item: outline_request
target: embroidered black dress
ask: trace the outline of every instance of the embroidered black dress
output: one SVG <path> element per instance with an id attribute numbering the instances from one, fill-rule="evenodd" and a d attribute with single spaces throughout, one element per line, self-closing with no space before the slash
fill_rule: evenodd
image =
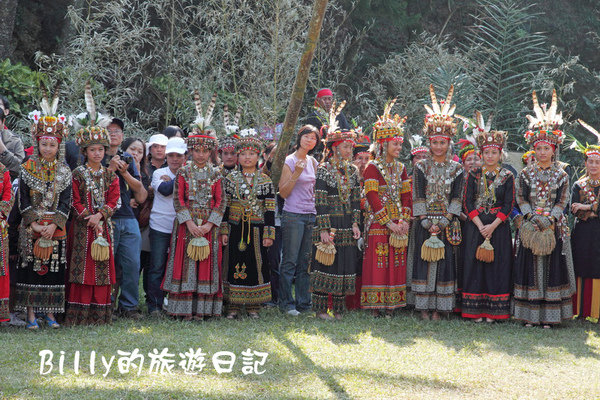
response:
<path id="1" fill-rule="evenodd" d="M 502 168 L 498 173 L 488 172 L 484 178 L 481 167 L 468 172 L 465 194 L 464 207 L 468 216 L 463 234 L 464 250 L 462 308 L 462 317 L 472 318 L 508 319 L 510 315 L 510 294 L 512 290 L 512 270 L 513 264 L 511 231 L 508 219 L 514 203 L 514 177 L 509 170 Z M 494 231 L 490 240 L 494 250 L 494 261 L 490 263 L 485 263 L 476 259 L 477 249 L 485 240 L 472 220 L 475 216 L 479 218 L 484 225 L 492 224 L 498 217 L 502 222 Z"/>
<path id="2" fill-rule="evenodd" d="M 564 210 L 569 200 L 569 177 L 555 162 L 548 169 L 543 169 L 535 162 L 521 171 L 517 182 L 516 200 L 525 218 L 529 219 L 537 215 L 552 218 L 556 245 L 551 254 L 546 256 L 535 256 L 530 249 L 525 248 L 520 241 L 517 245 L 517 253 L 514 268 L 514 318 L 532 324 L 557 324 L 572 317 L 572 296 L 575 292 L 575 281 L 568 227 Z"/>
<path id="3" fill-rule="evenodd" d="M 414 298 L 416 310 L 427 311 L 452 312 L 456 305 L 458 257 L 453 245 L 448 242 L 447 229 L 443 229 L 437 237 L 445 243 L 445 257 L 437 262 L 426 262 L 421 257 L 421 249 L 423 244 L 431 235 L 428 229 L 423 228 L 420 216 L 425 216 L 435 224 L 439 222 L 445 215 L 452 214 L 456 218 L 460 215 L 462 208 L 463 190 L 464 186 L 463 167 L 458 162 L 450 161 L 440 164 L 428 159 L 416 164 L 413 179 L 413 216 L 415 217 L 410 249 L 414 250 L 408 261 L 408 268 L 412 268 L 409 278 L 409 282 Z"/>
<path id="4" fill-rule="evenodd" d="M 266 175 L 257 170 L 250 185 L 241 171 L 235 170 L 224 179 L 224 185 L 227 201 L 227 207 L 223 218 L 225 222 L 221 226 L 221 234 L 229 234 L 228 253 L 228 265 L 223 266 L 224 286 L 224 299 L 228 303 L 229 311 L 237 310 L 244 304 L 247 312 L 254 312 L 259 310 L 261 304 L 271 300 L 270 270 L 267 253 L 267 248 L 262 245 L 262 239 L 275 239 L 274 213 L 275 209 L 275 193 L 271 179 Z"/>
<path id="5" fill-rule="evenodd" d="M 22 217 L 19 240 L 20 240 L 21 261 L 17 270 L 16 309 L 25 311 L 29 307 L 33 307 L 34 312 L 53 313 L 62 313 L 65 309 L 65 277 L 67 260 L 65 227 L 71 206 L 72 197 L 72 179 L 71 172 L 66 164 L 56 161 L 50 163 L 39 159 L 30 159 L 20 167 L 18 204 Z M 53 251 L 49 260 L 43 261 L 33 255 L 34 242 L 41 236 L 33 232 L 30 226 L 33 221 L 42 224 L 56 224 L 57 228 L 52 238 L 53 244 Z"/>
<path id="6" fill-rule="evenodd" d="M 344 312 L 346 303 L 345 297 L 355 293 L 355 281 L 359 258 L 357 245 L 357 240 L 353 238 L 352 224 L 360 222 L 360 191 L 359 174 L 357 168 L 351 164 L 335 163 L 328 161 L 318 167 L 316 174 L 315 195 L 316 216 L 317 227 L 313 231 L 313 247 L 321 241 L 320 232 L 324 230 L 336 229 L 334 243 L 337 251 L 333 264 L 329 266 L 324 265 L 316 260 L 316 248 L 313 248 L 313 257 L 311 265 L 311 271 L 310 290 L 312 294 L 312 306 L 314 311 L 318 313 L 326 313 L 328 306 L 328 295 L 332 294 L 332 305 L 334 313 Z"/>
<path id="7" fill-rule="evenodd" d="M 574 312 L 582 318 L 589 318 L 597 322 L 600 317 L 600 247 L 597 242 L 600 235 L 600 218 L 598 218 L 598 197 L 600 193 L 600 182 L 591 180 L 586 176 L 575 183 L 572 188 L 571 203 L 592 204 L 592 210 L 578 211 L 576 215 L 576 219 L 572 234 L 571 241 L 573 252 L 573 259 L 575 275 L 577 279 L 577 294 L 575 298 Z"/>

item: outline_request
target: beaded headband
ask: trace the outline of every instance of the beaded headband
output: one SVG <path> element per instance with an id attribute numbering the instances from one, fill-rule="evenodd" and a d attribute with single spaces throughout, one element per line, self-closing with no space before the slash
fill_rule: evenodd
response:
<path id="1" fill-rule="evenodd" d="M 373 127 L 374 133 L 374 140 L 379 143 L 380 143 L 392 140 L 398 140 L 403 142 L 404 130 L 404 124 L 406 121 L 406 117 L 401 117 L 397 114 L 392 116 L 391 111 L 396 102 L 396 98 L 385 104 L 383 115 L 379 116 Z"/>
<path id="2" fill-rule="evenodd" d="M 429 152 L 429 148 L 423 145 L 423 136 L 417 135 L 413 135 L 409 137 L 409 142 L 411 146 L 411 152 L 410 150 L 411 155 L 415 156 L 417 154 L 424 152 Z"/>
<path id="3" fill-rule="evenodd" d="M 241 109 L 238 109 L 232 121 L 230 121 L 230 116 L 227 104 L 224 104 L 223 119 L 226 133 L 224 137 L 219 138 L 219 143 L 218 150 L 222 152 L 222 151 L 227 150 L 236 150 L 236 143 L 239 138 L 237 132 L 239 129 L 239 123 L 241 116 Z"/>
<path id="4" fill-rule="evenodd" d="M 574 144 L 577 150 L 583 153 L 586 160 L 589 158 L 600 158 L 600 147 L 598 144 L 600 144 L 600 133 L 594 128 L 580 119 L 577 120 L 581 125 L 595 136 L 597 141 L 596 145 L 592 145 L 588 144 L 585 146 L 575 140 Z"/>
<path id="5" fill-rule="evenodd" d="M 252 150 L 260 154 L 263 149 L 263 142 L 255 129 L 250 128 L 240 131 L 239 138 L 236 144 L 236 152 L 239 153 L 246 150 Z"/>

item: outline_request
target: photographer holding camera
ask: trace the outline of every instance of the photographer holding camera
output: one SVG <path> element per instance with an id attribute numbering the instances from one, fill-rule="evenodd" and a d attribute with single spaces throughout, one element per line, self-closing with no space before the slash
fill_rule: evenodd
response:
<path id="1" fill-rule="evenodd" d="M 139 205 L 146 201 L 147 193 L 140 179 L 140 174 L 136 167 L 132 156 L 120 148 L 123 138 L 124 122 L 117 118 L 113 118 L 112 123 L 106 128 L 110 138 L 110 146 L 103 164 L 107 165 L 107 169 L 116 172 L 119 178 L 121 194 L 120 208 L 115 213 L 112 218 L 112 223 L 114 231 L 114 237 L 113 242 L 117 275 L 117 283 L 114 288 L 113 293 L 115 302 L 120 287 L 118 314 L 126 318 L 139 319 L 143 317 L 138 308 L 139 300 L 139 294 L 138 289 L 140 273 L 140 261 L 141 237 L 139 227 L 130 204 L 132 196 Z"/>

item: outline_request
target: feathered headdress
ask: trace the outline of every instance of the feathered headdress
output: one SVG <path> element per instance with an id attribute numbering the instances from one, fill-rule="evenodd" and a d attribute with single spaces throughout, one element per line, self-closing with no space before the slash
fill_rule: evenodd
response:
<path id="1" fill-rule="evenodd" d="M 211 125 L 213 112 L 215 107 L 217 94 L 215 92 L 207 109 L 206 114 L 204 114 L 200 98 L 200 94 L 198 89 L 195 89 L 194 94 L 194 102 L 197 113 L 196 118 L 190 127 L 191 131 L 187 139 L 188 148 L 203 147 L 210 150 L 214 150 L 217 145 L 216 131 Z"/>
<path id="2" fill-rule="evenodd" d="M 580 119 L 576 120 L 586 129 L 594 135 L 596 139 L 596 144 L 589 145 L 587 142 L 585 146 L 575 139 L 571 147 L 584 154 L 585 159 L 592 158 L 600 158 L 600 133 L 594 128 Z"/>
<path id="3" fill-rule="evenodd" d="M 556 147 L 563 143 L 565 135 L 558 127 L 563 124 L 562 112 L 557 113 L 558 101 L 556 91 L 557 90 L 553 89 L 552 98 L 552 102 L 550 108 L 546 110 L 546 103 L 540 107 L 535 90 L 532 94 L 533 106 L 535 116 L 529 115 L 526 116 L 529 122 L 528 129 L 524 136 L 528 144 L 533 146 L 540 141 L 548 142 Z"/>
<path id="4" fill-rule="evenodd" d="M 85 87 L 84 95 L 87 111 L 76 116 L 72 117 L 74 128 L 76 131 L 76 142 L 82 151 L 87 147 L 94 144 L 100 144 L 107 147 L 111 144 L 106 129 L 113 119 L 109 116 L 103 115 L 97 112 L 91 90 L 90 82 L 88 81 Z"/>
<path id="5" fill-rule="evenodd" d="M 424 135 L 430 139 L 440 136 L 449 140 L 456 135 L 457 132 L 455 118 L 453 117 L 456 106 L 451 104 L 454 88 L 452 84 L 445 101 L 443 99 L 439 104 L 432 83 L 429 88 L 432 103 L 431 106 L 425 105 L 424 106 L 427 111 L 427 115 L 425 116 L 423 130 Z"/>
<path id="6" fill-rule="evenodd" d="M 490 115 L 486 123 L 481 112 L 476 110 L 474 120 L 469 120 L 461 116 L 457 115 L 457 117 L 465 122 L 465 124 L 469 124 L 469 128 L 472 129 L 471 134 L 466 134 L 466 140 L 464 139 L 459 140 L 459 144 L 469 141 L 468 142 L 483 151 L 487 147 L 495 147 L 499 149 L 503 148 L 505 144 L 507 136 L 507 132 L 503 131 L 496 131 L 491 129 L 491 123 L 494 116 Z M 466 147 L 463 143 L 463 149 Z"/>
<path id="7" fill-rule="evenodd" d="M 239 107 L 234 117 L 233 121 L 230 120 L 230 116 L 227 103 L 225 104 L 223 114 L 223 120 L 225 127 L 225 135 L 219 139 L 219 144 L 218 151 L 231 150 L 235 150 L 236 146 L 236 143 L 239 138 L 238 132 L 239 128 L 239 124 L 241 116 L 241 110 Z"/>
<path id="8" fill-rule="evenodd" d="M 68 122 L 66 116 L 61 114 L 57 114 L 59 99 L 60 82 L 56 85 L 52 101 L 50 104 L 47 90 L 43 82 L 40 82 L 40 89 L 42 93 L 42 99 L 40 102 L 41 111 L 37 110 L 29 113 L 29 117 L 33 122 L 31 127 L 31 131 L 35 144 L 42 137 L 52 138 L 61 141 L 68 136 Z"/>
<path id="9" fill-rule="evenodd" d="M 353 151 L 354 156 L 360 153 L 364 152 L 368 152 L 371 145 L 371 141 L 368 135 L 365 135 L 363 132 L 362 127 L 355 127 L 354 130 L 356 134 L 354 150 Z"/>
<path id="10" fill-rule="evenodd" d="M 411 135 L 413 136 L 409 136 L 408 140 L 411 147 L 411 151 L 410 152 L 412 156 L 414 156 L 419 153 L 424 152 L 429 152 L 429 148 L 423 145 L 423 139 L 424 137 L 420 135 Z"/>
<path id="11" fill-rule="evenodd" d="M 478 123 L 477 116 L 473 119 L 472 119 L 456 114 L 455 117 L 463 121 L 463 130 L 465 137 L 458 140 L 458 144 L 460 147 L 458 154 L 459 157 L 462 161 L 464 163 L 467 157 L 475 152 L 477 145 L 475 136 L 475 132 L 482 128 L 477 126 L 484 126 L 484 130 L 486 125 Z"/>
<path id="12" fill-rule="evenodd" d="M 385 104 L 383 114 L 379 116 L 373 127 L 374 133 L 374 140 L 379 143 L 395 140 L 404 141 L 404 124 L 406 121 L 406 117 L 401 117 L 397 114 L 392 116 L 391 111 L 396 102 L 397 98 L 395 98 Z"/>
<path id="13" fill-rule="evenodd" d="M 328 124 L 323 126 L 321 129 L 321 134 L 324 139 L 325 143 L 332 143 L 347 140 L 353 140 L 356 136 L 355 131 L 342 131 L 339 126 L 337 118 L 346 104 L 345 100 L 336 106 L 335 100 L 333 102 L 328 115 Z M 327 133 L 324 137 L 323 133 Z"/>

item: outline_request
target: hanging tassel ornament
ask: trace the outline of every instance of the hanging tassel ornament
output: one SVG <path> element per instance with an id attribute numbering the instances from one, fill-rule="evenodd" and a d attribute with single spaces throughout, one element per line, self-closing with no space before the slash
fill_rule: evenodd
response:
<path id="1" fill-rule="evenodd" d="M 484 242 L 477 248 L 476 255 L 476 259 L 483 262 L 488 263 L 490 263 L 494 261 L 494 249 L 490 242 L 490 240 L 486 238 Z"/>
<path id="2" fill-rule="evenodd" d="M 99 232 L 97 238 L 92 242 L 91 249 L 91 256 L 94 261 L 100 261 L 100 262 L 109 260 L 110 256 L 110 245 L 107 240 L 107 239 L 103 237 L 102 232 Z M 103 221 L 99 221 L 99 226 L 102 230 L 103 225 Z"/>
<path id="3" fill-rule="evenodd" d="M 210 244 L 207 239 L 203 236 L 199 237 L 195 237 L 191 239 L 187 247 L 187 253 L 190 259 L 197 261 L 202 261 L 208 258 L 210 254 Z M 201 226 L 202 220 L 198 220 L 198 226 Z"/>
<path id="4" fill-rule="evenodd" d="M 325 244 L 321 242 L 316 243 L 317 252 L 316 250 L 315 260 L 326 266 L 330 266 L 334 263 L 335 259 L 335 255 L 337 252 L 333 243 L 329 243 Z M 334 240 L 335 236 L 336 229 L 331 227 L 330 232 L 331 239 Z"/>
<path id="5" fill-rule="evenodd" d="M 54 244 L 52 239 L 45 239 L 44 237 L 40 237 L 35 243 L 33 249 L 33 253 L 35 257 L 43 261 L 48 261 L 53 253 L 53 244 Z M 44 226 L 47 226 L 49 224 L 46 222 L 44 222 Z"/>
<path id="6" fill-rule="evenodd" d="M 41 237 L 37 239 L 34 245 L 33 252 L 34 256 L 43 261 L 48 261 L 52 255 L 53 249 L 53 240 Z"/>
<path id="7" fill-rule="evenodd" d="M 522 224 L 519 232 L 522 245 L 526 248 L 531 250 L 534 256 L 543 256 L 550 255 L 556 247 L 556 240 L 554 234 L 554 229 L 553 225 L 541 232 L 536 230 L 533 222 L 529 220 L 525 220 Z"/>
<path id="8" fill-rule="evenodd" d="M 244 252 L 247 248 L 250 242 L 251 218 L 252 214 L 252 210 L 247 210 L 245 208 L 242 214 L 240 223 L 242 227 L 242 232 L 240 242 L 238 243 L 238 247 L 239 251 Z M 247 224 L 247 232 L 246 234 L 247 238 L 244 242 L 244 231 Z"/>
<path id="9" fill-rule="evenodd" d="M 445 258 L 445 246 L 443 242 L 439 239 L 435 233 L 432 233 L 430 238 L 425 241 L 422 246 L 421 251 L 421 257 L 424 261 L 431 262 L 436 262 L 440 260 Z"/>
<path id="10" fill-rule="evenodd" d="M 406 248 L 408 245 L 408 235 L 398 235 L 394 233 L 392 233 L 389 240 L 389 244 L 395 248 L 400 250 Z"/>

